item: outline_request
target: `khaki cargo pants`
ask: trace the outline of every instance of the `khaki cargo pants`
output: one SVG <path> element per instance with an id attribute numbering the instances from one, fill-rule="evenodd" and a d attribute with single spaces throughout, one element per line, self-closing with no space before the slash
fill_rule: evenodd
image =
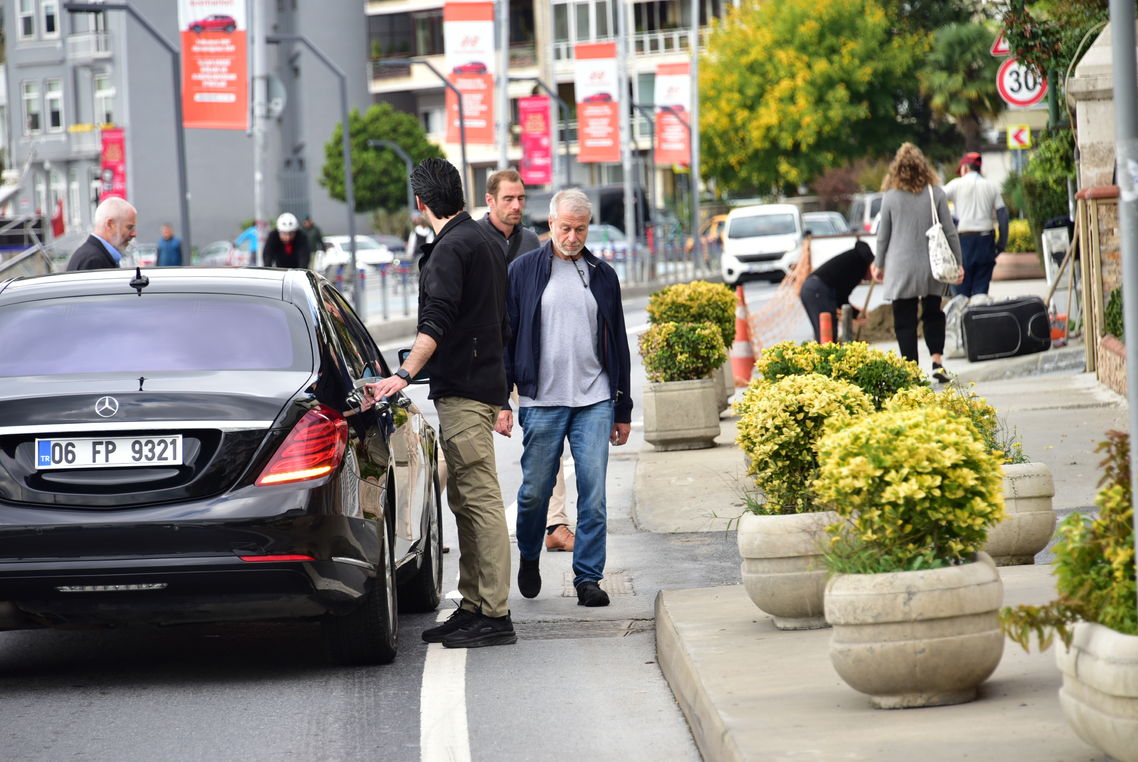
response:
<path id="1" fill-rule="evenodd" d="M 434 400 L 440 424 L 440 436 L 447 465 L 447 494 L 449 506 L 455 517 L 459 536 L 459 591 L 463 599 L 462 607 L 493 618 L 509 614 L 508 601 L 511 575 L 510 542 L 503 501 L 497 475 L 493 435 L 493 428 L 501 407 L 461 397 L 446 397 Z"/>

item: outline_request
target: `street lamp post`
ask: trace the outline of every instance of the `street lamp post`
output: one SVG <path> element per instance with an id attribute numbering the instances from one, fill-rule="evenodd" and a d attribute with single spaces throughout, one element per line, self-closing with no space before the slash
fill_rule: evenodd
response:
<path id="1" fill-rule="evenodd" d="M 387 58 L 376 61 L 380 66 L 393 67 L 408 67 L 413 63 L 419 63 L 424 65 L 442 82 L 444 86 L 455 94 L 458 106 L 459 116 L 460 146 L 464 191 L 468 190 L 468 186 L 473 184 L 468 180 L 468 168 L 466 152 L 465 113 L 462 92 L 428 60 L 423 58 L 412 57 L 410 58 Z M 469 197 L 469 193 L 465 194 Z"/>
<path id="2" fill-rule="evenodd" d="M 556 102 L 563 115 L 564 123 L 564 163 L 565 187 L 571 187 L 572 185 L 569 126 L 570 118 L 570 112 L 568 104 L 562 99 L 538 77 L 509 77 L 508 81 L 531 81 Z"/>
<path id="3" fill-rule="evenodd" d="M 95 3 L 65 2 L 63 8 L 70 13 L 83 12 L 101 12 L 107 10 L 125 10 L 171 55 L 174 104 L 174 117 L 181 234 L 185 245 L 182 252 L 182 265 L 189 265 L 192 254 L 192 237 L 189 218 L 188 203 L 188 191 L 183 120 L 181 76 L 179 50 L 146 19 L 127 3 Z"/>
<path id="4" fill-rule="evenodd" d="M 317 58 L 329 68 L 338 79 L 341 105 L 342 131 L 342 155 L 348 222 L 349 248 L 349 263 L 353 285 L 352 290 L 353 304 L 359 314 L 364 318 L 364 296 L 356 258 L 355 200 L 351 158 L 350 132 L 346 76 L 342 70 L 305 36 L 293 34 L 266 35 L 266 43 L 275 44 L 282 42 L 299 42 L 309 49 Z"/>
<path id="5" fill-rule="evenodd" d="M 647 120 L 649 128 L 650 145 L 649 146 L 649 155 L 652 160 L 652 169 L 646 172 L 648 189 L 646 203 L 655 209 L 654 177 L 656 169 L 655 156 L 655 130 L 654 115 L 651 108 L 633 102 L 631 105 Z M 647 163 L 642 161 L 642 167 Z M 653 236 L 653 244 L 655 244 L 655 239 Z M 643 212 L 647 210 L 642 210 L 642 218 Z"/>
<path id="6" fill-rule="evenodd" d="M 409 211 L 413 214 L 416 210 L 414 194 L 411 183 L 410 176 L 413 170 L 413 161 L 409 154 L 399 145 L 392 140 L 368 140 L 368 146 L 374 148 L 381 147 L 385 147 L 390 149 L 394 152 L 404 161 L 407 171 L 407 200 Z"/>

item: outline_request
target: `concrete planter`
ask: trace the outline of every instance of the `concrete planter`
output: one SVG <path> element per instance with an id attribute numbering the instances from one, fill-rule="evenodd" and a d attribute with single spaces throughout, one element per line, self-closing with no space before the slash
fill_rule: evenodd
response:
<path id="1" fill-rule="evenodd" d="M 721 383 L 709 377 L 696 380 L 653 383 L 646 383 L 643 392 L 644 414 L 644 439 L 660 450 L 678 450 L 711 448 L 720 432 L 719 410 L 717 400 L 717 385 L 721 388 Z"/>
<path id="2" fill-rule="evenodd" d="M 724 380 L 725 374 L 725 368 L 721 366 L 712 372 L 712 378 L 716 384 L 715 392 L 718 412 L 724 412 L 729 406 L 729 393 L 726 388 Z"/>
<path id="3" fill-rule="evenodd" d="M 1121 762 L 1138 762 L 1138 636 L 1125 635 L 1096 623 L 1075 623 L 1071 648 L 1064 647 L 1061 641 L 1057 643 L 1057 663 L 1062 674 L 1062 686 L 1059 692 L 1060 704 L 1065 717 L 1080 738 Z"/>
<path id="4" fill-rule="evenodd" d="M 993 673 L 1003 653 L 1004 639 L 996 617 L 1003 598 L 1002 583 L 992 558 L 981 551 L 976 562 L 933 570 L 872 574 L 839 574 L 831 577 L 824 593 L 825 617 L 833 628 L 829 655 L 837 672 L 852 688 L 868 695 L 875 708 L 906 708 L 964 703 L 976 698 L 979 685 Z"/>
<path id="5" fill-rule="evenodd" d="M 729 405 L 729 400 L 731 396 L 735 394 L 736 389 L 734 381 L 734 375 L 730 356 L 721 367 L 722 378 L 725 396 L 724 399 L 725 405 Z"/>
<path id="6" fill-rule="evenodd" d="M 1035 463 L 1004 465 L 1004 490 L 1006 518 L 990 530 L 984 549 L 999 566 L 1030 564 L 1034 562 L 1034 556 L 1047 545 L 1053 535 L 1058 520 L 1051 505 L 1055 490 L 1051 472 L 1047 464 Z"/>
<path id="7" fill-rule="evenodd" d="M 997 256 L 991 279 L 996 281 L 1005 280 L 1042 279 L 1046 277 L 1041 263 L 1041 259 L 1036 252 L 1008 252 L 1004 251 Z"/>
<path id="8" fill-rule="evenodd" d="M 758 608 L 772 616 L 776 628 L 784 630 L 816 629 L 828 626 L 823 613 L 823 595 L 828 574 L 822 563 L 821 555 L 828 538 L 824 527 L 839 520 L 835 512 L 822 512 L 785 515 L 757 515 L 746 511 L 740 519 L 737 534 L 738 547 L 742 558 L 741 571 L 743 587 Z"/>

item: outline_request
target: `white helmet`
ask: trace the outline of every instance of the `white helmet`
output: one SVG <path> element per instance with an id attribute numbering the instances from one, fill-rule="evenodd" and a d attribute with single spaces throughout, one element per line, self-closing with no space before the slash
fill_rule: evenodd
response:
<path id="1" fill-rule="evenodd" d="M 276 229 L 282 233 L 288 233 L 297 231 L 299 226 L 298 221 L 295 215 L 291 213 L 285 212 L 280 215 L 276 221 Z"/>

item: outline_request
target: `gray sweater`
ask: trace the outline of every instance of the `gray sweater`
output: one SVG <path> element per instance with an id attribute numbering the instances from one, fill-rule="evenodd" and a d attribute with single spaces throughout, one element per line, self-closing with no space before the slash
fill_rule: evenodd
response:
<path id="1" fill-rule="evenodd" d="M 896 189 L 886 191 L 881 208 L 881 217 L 877 233 L 875 266 L 884 271 L 884 296 L 887 300 L 913 298 L 946 293 L 947 285 L 939 282 L 932 277 L 925 232 L 933 223 L 927 187 L 915 194 Z M 936 201 L 939 220 L 958 263 L 962 261 L 958 234 L 948 208 L 946 196 L 942 188 L 934 186 L 933 193 Z"/>

